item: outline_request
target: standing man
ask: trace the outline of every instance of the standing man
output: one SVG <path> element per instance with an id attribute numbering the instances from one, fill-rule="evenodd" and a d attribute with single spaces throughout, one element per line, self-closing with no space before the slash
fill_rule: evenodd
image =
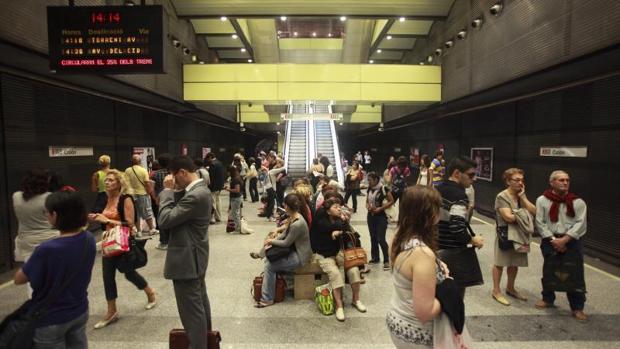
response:
<path id="1" fill-rule="evenodd" d="M 469 283 L 464 280 L 467 275 L 463 275 L 460 265 L 473 262 L 470 260 L 462 260 L 447 257 L 454 256 L 456 251 L 467 248 L 469 244 L 479 248 L 483 247 L 483 239 L 479 236 L 471 236 L 468 230 L 469 208 L 469 202 L 464 188 L 471 186 L 475 178 L 475 171 L 476 163 L 468 157 L 457 157 L 451 161 L 447 169 L 449 177 L 436 187 L 442 197 L 442 205 L 438 227 L 438 257 L 447 263 L 450 274 L 458 284 L 461 296 L 464 297 L 466 287 L 478 285 L 480 282 Z"/>
<path id="2" fill-rule="evenodd" d="M 372 171 L 371 164 L 372 158 L 368 150 L 367 149 L 364 153 L 364 166 L 368 172 Z"/>
<path id="3" fill-rule="evenodd" d="M 435 158 L 432 160 L 430 168 L 433 174 L 433 185 L 436 186 L 440 184 L 443 180 L 445 175 L 445 164 L 444 155 L 442 150 L 437 150 L 436 153 Z M 475 162 L 473 163 L 477 166 Z"/>
<path id="4" fill-rule="evenodd" d="M 205 158 L 209 173 L 210 180 L 211 182 L 209 186 L 213 199 L 213 204 L 214 212 L 213 216 L 211 220 L 211 225 L 221 221 L 222 214 L 221 207 L 220 197 L 220 193 L 224 186 L 226 179 L 227 174 L 221 161 L 216 158 L 215 154 L 211 152 L 207 154 Z"/>
<path id="5" fill-rule="evenodd" d="M 152 178 L 154 182 L 154 190 L 157 197 L 155 201 L 156 201 L 159 208 L 159 194 L 163 191 L 164 187 L 163 183 L 165 178 L 169 173 L 168 168 L 171 160 L 171 156 L 166 153 L 159 155 L 157 160 L 161 168 L 153 172 Z M 159 241 L 160 241 L 156 248 L 162 250 L 166 250 L 169 238 L 169 231 L 165 229 L 161 229 L 160 232 Z M 155 213 L 155 217 L 159 225 L 158 218 L 158 208 Z"/>
<path id="6" fill-rule="evenodd" d="M 170 163 L 170 174 L 164 179 L 164 190 L 159 194 L 160 204 L 160 210 L 159 215 L 161 228 L 170 230 L 170 235 L 164 269 L 164 278 L 172 280 L 180 318 L 189 339 L 191 349 L 207 349 L 207 334 L 211 327 L 211 315 L 205 280 L 209 254 L 208 231 L 212 206 L 212 199 L 211 194 L 203 179 L 198 177 L 194 163 L 188 156 L 177 156 Z"/>
<path id="7" fill-rule="evenodd" d="M 151 197 L 155 198 L 155 196 L 147 170 L 141 166 L 141 156 L 135 153 L 132 157 L 132 165 L 125 170 L 125 174 L 130 188 L 132 189 L 137 213 L 136 227 L 141 231 L 141 221 L 142 219 L 146 221 L 149 229 L 148 234 L 153 236 L 159 232 L 155 227 L 155 222 L 151 204 Z"/>
<path id="8" fill-rule="evenodd" d="M 551 173 L 549 181 L 551 188 L 546 190 L 536 201 L 536 227 L 542 238 L 541 249 L 545 264 L 549 263 L 550 259 L 560 254 L 569 253 L 576 256 L 577 264 L 571 276 L 575 286 L 574 290 L 566 292 L 573 317 L 580 321 L 587 321 L 587 316 L 583 311 L 586 299 L 585 295 L 586 291 L 584 273 L 583 250 L 581 239 L 585 234 L 587 229 L 587 207 L 584 201 L 569 191 L 570 183 L 570 176 L 564 171 L 559 170 Z M 555 290 L 549 288 L 547 282 L 555 276 L 548 274 L 554 271 L 544 267 L 542 282 L 543 286 L 542 299 L 536 302 L 535 307 L 541 309 L 553 307 L 555 299 Z"/>

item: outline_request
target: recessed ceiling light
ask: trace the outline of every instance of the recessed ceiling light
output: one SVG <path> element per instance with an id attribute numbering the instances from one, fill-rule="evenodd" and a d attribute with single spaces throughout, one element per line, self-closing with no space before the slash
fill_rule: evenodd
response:
<path id="1" fill-rule="evenodd" d="M 242 52 L 246 52 L 246 49 L 245 48 L 241 48 L 240 51 Z"/>
<path id="2" fill-rule="evenodd" d="M 281 16 L 280 19 L 282 21 L 286 21 L 287 19 L 287 17 L 285 16 Z"/>
<path id="3" fill-rule="evenodd" d="M 201 60 L 201 61 L 198 62 L 198 64 L 205 64 L 205 62 Z"/>
<path id="4" fill-rule="evenodd" d="M 382 54 L 382 50 L 380 49 L 379 48 L 376 52 L 380 54 L 381 52 Z"/>
<path id="5" fill-rule="evenodd" d="M 391 40 L 392 38 L 391 34 L 390 36 L 389 34 L 386 38 L 387 40 Z"/>
<path id="6" fill-rule="evenodd" d="M 328 37 L 332 37 L 332 33 L 328 33 Z"/>
<path id="7" fill-rule="evenodd" d="M 293 34 L 294 36 L 298 36 L 298 32 L 294 32 Z"/>
<path id="8" fill-rule="evenodd" d="M 222 20 L 220 21 L 226 21 L 227 19 L 227 17 L 226 16 L 222 16 L 220 19 Z"/>
<path id="9" fill-rule="evenodd" d="M 403 22 L 407 19 L 404 17 L 400 17 L 399 20 L 401 22 Z"/>
<path id="10" fill-rule="evenodd" d="M 343 22 L 347 20 L 347 17 L 345 16 L 341 16 L 340 18 L 340 22 L 341 21 Z"/>
<path id="11" fill-rule="evenodd" d="M 234 34 L 230 37 L 232 37 L 232 39 L 237 39 L 238 37 L 238 35 Z"/>
<path id="12" fill-rule="evenodd" d="M 339 125 L 342 126 L 343 126 L 343 122 L 340 122 Z"/>
<path id="13" fill-rule="evenodd" d="M 246 60 L 249 62 L 247 63 L 251 63 L 254 61 L 251 59 Z"/>
<path id="14" fill-rule="evenodd" d="M 369 63 L 372 64 L 374 63 L 374 60 L 369 60 Z"/>
<path id="15" fill-rule="evenodd" d="M 276 125 L 279 126 L 280 124 L 280 122 L 276 122 Z"/>
<path id="16" fill-rule="evenodd" d="M 317 35 L 316 31 L 315 33 L 314 31 L 312 34 L 313 37 L 316 37 Z"/>

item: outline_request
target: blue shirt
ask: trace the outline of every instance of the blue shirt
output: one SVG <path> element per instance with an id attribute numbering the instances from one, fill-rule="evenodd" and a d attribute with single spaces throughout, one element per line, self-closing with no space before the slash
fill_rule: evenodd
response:
<path id="1" fill-rule="evenodd" d="M 91 233 L 86 230 L 81 233 L 73 236 L 56 238 L 45 242 L 38 246 L 28 261 L 22 269 L 28 278 L 33 291 L 31 308 L 40 306 L 50 294 L 57 292 L 66 278 L 73 277 L 72 281 L 48 308 L 47 316 L 38 323 L 37 327 L 61 324 L 73 320 L 88 310 L 88 297 L 87 289 L 90 282 L 96 251 L 96 245 L 95 240 Z M 86 242 L 86 253 L 82 263 L 83 253 Z"/>

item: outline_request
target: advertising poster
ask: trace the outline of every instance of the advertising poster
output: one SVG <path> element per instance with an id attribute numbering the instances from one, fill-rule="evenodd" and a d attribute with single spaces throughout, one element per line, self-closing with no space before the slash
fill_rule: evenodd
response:
<path id="1" fill-rule="evenodd" d="M 411 147 L 410 150 L 410 163 L 415 166 L 419 166 L 420 162 L 420 155 L 419 148 L 415 147 Z"/>
<path id="2" fill-rule="evenodd" d="M 205 158 L 207 154 L 211 152 L 211 148 L 209 147 L 202 147 L 202 159 L 204 159 Z"/>
<path id="3" fill-rule="evenodd" d="M 478 180 L 492 181 L 493 167 L 493 148 L 471 148 L 471 158 L 477 163 L 476 172 L 476 176 Z"/>
<path id="4" fill-rule="evenodd" d="M 150 172 L 152 169 L 152 165 L 155 158 L 155 148 L 153 147 L 133 147 L 133 154 L 136 155 L 140 155 L 142 160 L 141 165 L 145 168 Z"/>

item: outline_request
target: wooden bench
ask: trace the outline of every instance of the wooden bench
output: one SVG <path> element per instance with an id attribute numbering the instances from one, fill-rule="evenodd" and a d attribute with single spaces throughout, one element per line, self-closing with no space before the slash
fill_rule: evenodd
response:
<path id="1" fill-rule="evenodd" d="M 324 273 L 320 267 L 317 261 L 313 259 L 310 263 L 305 266 L 296 269 L 294 275 L 294 299 L 297 300 L 303 299 L 314 300 L 315 289 L 317 285 L 317 280 L 321 280 L 319 284 L 324 284 L 328 282 L 327 274 Z"/>

